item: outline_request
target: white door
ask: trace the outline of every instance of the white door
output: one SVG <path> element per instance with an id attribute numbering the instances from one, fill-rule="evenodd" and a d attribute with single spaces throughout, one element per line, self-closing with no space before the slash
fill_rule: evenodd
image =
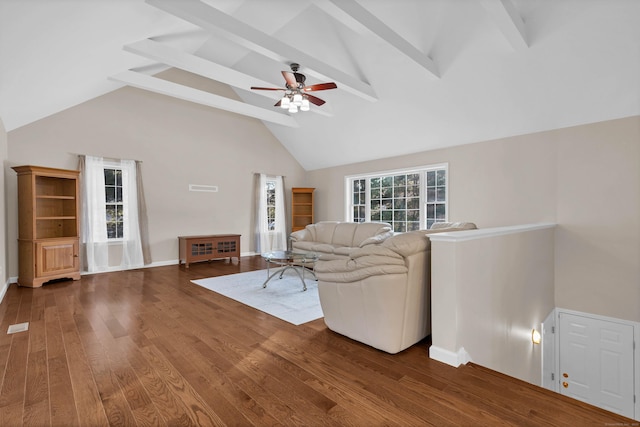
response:
<path id="1" fill-rule="evenodd" d="M 565 395 L 630 418 L 634 418 L 634 399 L 633 326 L 565 313 L 559 313 L 559 342 L 560 392 Z"/>

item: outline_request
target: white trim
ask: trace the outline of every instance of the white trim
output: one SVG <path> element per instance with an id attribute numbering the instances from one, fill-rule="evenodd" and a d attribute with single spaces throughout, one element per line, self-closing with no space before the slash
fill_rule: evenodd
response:
<path id="1" fill-rule="evenodd" d="M 467 230 L 452 232 L 447 232 L 430 234 L 428 238 L 432 241 L 451 242 L 458 242 L 498 236 L 550 228 L 553 228 L 557 225 L 553 223 L 540 223 L 536 224 L 531 224 L 481 229 Z"/>
<path id="2" fill-rule="evenodd" d="M 8 290 L 9 286 L 11 282 L 11 278 L 9 278 L 9 280 L 4 283 L 0 289 L 0 302 L 1 304 L 5 295 Z"/>
<path id="3" fill-rule="evenodd" d="M 398 174 L 399 173 L 405 173 L 417 171 L 421 171 L 437 169 L 448 168 L 448 162 L 426 165 L 389 170 L 371 172 L 369 173 L 361 173 L 349 175 L 345 175 L 345 179 L 362 178 L 366 178 L 382 176 Z"/>
<path id="4" fill-rule="evenodd" d="M 457 352 L 453 352 L 433 345 L 431 345 L 429 349 L 429 356 L 430 358 L 449 365 L 455 367 L 465 364 L 472 361 L 470 356 L 462 346 Z"/>

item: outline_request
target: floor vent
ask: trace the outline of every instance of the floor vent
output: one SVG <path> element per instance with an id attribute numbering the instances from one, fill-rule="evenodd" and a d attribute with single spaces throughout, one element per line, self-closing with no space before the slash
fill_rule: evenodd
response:
<path id="1" fill-rule="evenodd" d="M 15 333 L 27 331 L 29 327 L 29 322 L 28 322 L 23 323 L 10 325 L 8 329 L 7 334 L 13 334 Z"/>

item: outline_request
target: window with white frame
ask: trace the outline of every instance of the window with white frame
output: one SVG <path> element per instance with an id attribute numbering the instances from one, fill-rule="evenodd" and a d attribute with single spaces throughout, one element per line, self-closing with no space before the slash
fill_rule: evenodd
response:
<path id="1" fill-rule="evenodd" d="M 268 230 L 271 231 L 275 230 L 276 222 L 276 181 L 271 179 L 267 178 L 265 192 L 266 190 L 266 199 L 267 203 L 266 207 L 267 211 L 267 216 Z"/>
<path id="2" fill-rule="evenodd" d="M 123 190 L 122 169 L 110 167 L 104 167 L 105 194 L 106 225 L 107 231 L 107 239 L 122 239 L 124 236 L 124 216 L 125 204 L 123 198 Z"/>
<path id="3" fill-rule="evenodd" d="M 443 222 L 447 220 L 448 180 L 446 163 L 406 170 L 381 172 L 372 174 L 346 177 L 346 183 L 348 203 L 347 219 L 354 222 L 377 221 L 387 222 L 391 224 L 395 232 L 403 232 L 429 228 L 434 222 Z"/>

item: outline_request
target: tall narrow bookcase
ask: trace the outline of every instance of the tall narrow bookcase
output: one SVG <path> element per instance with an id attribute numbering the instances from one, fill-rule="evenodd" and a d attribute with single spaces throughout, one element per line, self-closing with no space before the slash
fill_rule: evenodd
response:
<path id="1" fill-rule="evenodd" d="M 19 212 L 18 229 L 19 270 L 18 285 L 30 287 L 40 287 L 44 283 L 54 279 L 80 279 L 79 264 L 79 171 L 34 166 L 19 166 L 13 168 L 18 174 L 18 208 Z"/>
<path id="2" fill-rule="evenodd" d="M 306 225 L 314 223 L 314 192 L 315 188 L 304 188 L 294 187 L 292 190 L 292 231 L 296 231 L 305 228 Z"/>

